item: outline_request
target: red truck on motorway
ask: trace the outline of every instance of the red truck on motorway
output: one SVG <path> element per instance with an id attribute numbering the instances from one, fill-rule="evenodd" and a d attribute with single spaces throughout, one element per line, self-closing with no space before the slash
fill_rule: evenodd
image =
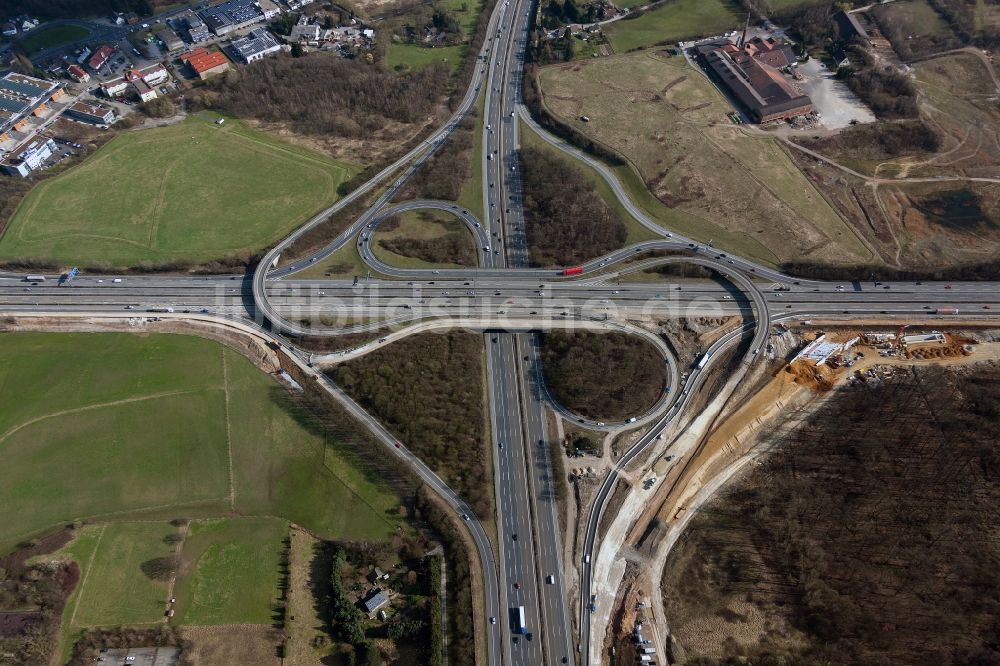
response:
<path id="1" fill-rule="evenodd" d="M 579 266 L 574 267 L 570 267 L 564 268 L 562 274 L 565 276 L 577 275 L 583 273 L 583 268 Z"/>

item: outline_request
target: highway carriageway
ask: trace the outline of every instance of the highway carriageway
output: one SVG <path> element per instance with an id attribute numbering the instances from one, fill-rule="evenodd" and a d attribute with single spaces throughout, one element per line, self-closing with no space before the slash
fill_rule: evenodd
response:
<path id="1" fill-rule="evenodd" d="M 696 308 L 714 312 L 737 313 L 746 307 L 748 301 L 740 291 L 709 280 L 683 280 L 673 283 L 604 285 L 581 282 L 547 284 L 542 282 L 469 280 L 402 283 L 362 281 L 356 288 L 351 281 L 291 280 L 268 284 L 268 296 L 274 306 L 283 310 L 299 308 L 305 313 L 378 315 L 391 306 L 399 316 L 408 304 L 415 315 L 427 316 L 429 310 L 443 310 L 442 316 L 459 307 L 484 313 L 501 311 L 513 315 L 532 310 L 570 308 L 638 310 L 677 315 L 690 314 Z M 122 309 L 128 305 L 142 307 L 243 308 L 250 294 L 245 282 L 223 277 L 146 277 L 126 276 L 120 284 L 111 283 L 111 278 L 81 277 L 69 286 L 57 286 L 53 280 L 33 285 L 17 278 L 0 278 L 0 303 L 7 305 L 42 305 L 89 309 Z M 890 289 L 836 290 L 836 283 L 823 283 L 821 287 L 790 287 L 788 291 L 761 290 L 772 309 L 831 313 L 860 308 L 865 312 L 899 312 L 927 314 L 938 308 L 958 307 L 959 315 L 986 314 L 1000 305 L 1000 291 L 992 283 L 950 283 L 950 290 L 942 284 L 889 283 Z"/>

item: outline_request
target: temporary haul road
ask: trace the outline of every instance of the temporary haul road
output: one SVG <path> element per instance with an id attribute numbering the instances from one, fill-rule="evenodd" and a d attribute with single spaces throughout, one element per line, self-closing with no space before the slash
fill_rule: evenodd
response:
<path id="1" fill-rule="evenodd" d="M 755 363 L 765 346 L 771 322 L 820 316 L 850 321 L 899 317 L 947 320 L 956 308 L 962 317 L 993 318 L 1000 314 L 1000 283 L 837 283 L 796 279 L 667 231 L 631 201 L 615 175 L 601 163 L 536 126 L 519 100 L 523 55 L 534 5 L 526 0 L 503 0 L 493 9 L 485 43 L 466 94 L 454 115 L 426 140 L 343 199 L 313 218 L 268 252 L 252 276 L 118 276 L 84 276 L 58 287 L 56 275 L 31 285 L 21 273 L 0 274 L 0 314 L 121 317 L 144 316 L 152 310 L 162 317 L 212 319 L 272 329 L 267 333 L 306 362 L 328 363 L 356 357 L 408 335 L 453 326 L 485 332 L 497 500 L 498 556 L 479 518 L 435 473 L 396 442 L 394 436 L 329 381 L 325 387 L 453 508 L 472 535 L 484 575 L 484 600 L 475 626 L 486 633 L 489 663 L 530 664 L 601 661 L 591 646 L 590 582 L 598 550 L 598 525 L 622 469 L 647 449 L 668 424 L 679 423 L 691 399 L 726 348 L 750 337 L 743 362 Z M 579 568 L 578 633 L 574 640 L 552 483 L 544 414 L 545 393 L 533 331 L 572 327 L 621 331 L 644 336 L 659 348 L 670 368 L 670 391 L 653 410 L 633 424 L 650 428 L 605 476 L 587 519 Z M 568 278 L 555 269 L 529 269 L 518 178 L 518 119 L 530 125 L 546 142 L 597 170 L 629 215 L 664 239 L 633 245 L 585 263 L 581 274 Z M 479 266 L 459 269 L 404 269 L 386 265 L 371 252 L 371 237 L 380 222 L 399 212 L 424 209 L 445 210 L 466 222 L 482 249 Z M 484 211 L 473 212 L 451 202 L 421 200 L 389 205 L 409 177 L 435 153 L 483 94 L 482 142 Z M 628 318 L 741 315 L 747 323 L 714 343 L 681 385 L 675 360 L 655 337 L 627 323 Z M 382 185 L 386 189 L 339 237 L 315 253 L 280 266 L 281 255 L 302 235 Z M 352 243 L 378 278 L 359 281 L 300 279 L 293 276 Z M 347 352 L 313 357 L 280 335 L 333 336 L 367 331 L 378 338 Z M 722 279 L 663 282 L 626 281 L 630 274 L 676 261 L 709 267 Z M 513 635 L 510 608 L 524 605 L 528 635 Z M 325 327 L 314 323 L 319 318 L 343 318 L 344 325 Z M 677 256 L 644 258 L 648 252 L 670 250 Z"/>

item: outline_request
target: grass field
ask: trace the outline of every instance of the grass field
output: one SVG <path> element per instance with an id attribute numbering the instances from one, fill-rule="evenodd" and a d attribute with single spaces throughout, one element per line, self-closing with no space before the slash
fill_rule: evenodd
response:
<path id="1" fill-rule="evenodd" d="M 906 35 L 937 36 L 944 36 L 951 35 L 952 31 L 943 19 L 926 0 L 905 0 L 887 5 L 880 10 Z"/>
<path id="2" fill-rule="evenodd" d="M 90 530 L 98 531 L 96 547 L 90 561 L 78 562 L 81 568 L 80 592 L 70 612 L 70 627 L 129 625 L 154 623 L 162 618 L 166 608 L 167 581 L 155 581 L 142 572 L 141 565 L 150 559 L 172 555 L 175 547 L 164 542 L 165 537 L 176 532 L 176 528 L 166 522 L 118 523 L 85 527 L 84 534 Z"/>
<path id="3" fill-rule="evenodd" d="M 29 54 L 58 45 L 83 39 L 89 35 L 90 31 L 79 25 L 58 25 L 33 31 L 22 41 L 22 45 Z"/>
<path id="4" fill-rule="evenodd" d="M 178 600 L 173 623 L 179 625 L 235 624 L 270 624 L 273 620 L 274 605 L 278 599 L 283 541 L 288 535 L 288 521 L 273 518 L 237 518 L 193 522 L 185 539 L 181 555 L 183 575 L 174 591 Z"/>
<path id="5" fill-rule="evenodd" d="M 219 515 L 233 507 L 245 514 L 281 515 L 327 537 L 382 539 L 391 533 L 398 523 L 389 514 L 399 503 L 369 472 L 348 463 L 342 445 L 305 430 L 276 399 L 282 389 L 241 356 L 217 343 L 191 337 L 169 335 L 4 333 L 0 347 L 0 464 L 10 481 L 0 485 L 0 503 L 8 514 L 0 524 L 0 550 L 40 531 L 83 517 L 162 517 Z M 230 468 L 233 482 L 233 502 L 229 496 Z"/>
<path id="6" fill-rule="evenodd" d="M 267 517 L 251 518 L 202 519 L 191 522 L 180 550 L 180 566 L 173 588 L 168 580 L 153 580 L 144 572 L 143 563 L 149 560 L 174 554 L 176 546 L 165 539 L 179 530 L 168 522 L 127 522 L 86 525 L 79 529 L 75 538 L 53 556 L 77 561 L 82 577 L 65 606 L 60 634 L 60 653 L 66 655 L 81 632 L 89 627 L 154 624 L 162 621 L 167 605 L 168 593 L 177 598 L 171 623 L 177 626 L 230 624 L 254 624 L 270 626 L 275 603 L 278 599 L 285 537 L 288 533 L 288 521 Z"/>
<path id="7" fill-rule="evenodd" d="M 740 26 L 745 19 L 745 12 L 739 9 L 738 3 L 727 0 L 677 0 L 665 4 L 646 13 L 639 18 L 617 21 L 608 25 L 605 30 L 606 35 L 616 52 L 620 53 L 660 43 L 672 42 L 693 37 L 717 35 Z"/>
<path id="8" fill-rule="evenodd" d="M 460 68 L 466 47 L 466 45 L 462 44 L 452 46 L 426 47 L 415 44 L 394 44 L 389 45 L 386 57 L 386 63 L 388 67 L 402 71 L 409 69 L 417 69 L 438 62 L 445 62 L 454 73 Z"/>
<path id="9" fill-rule="evenodd" d="M 828 0 L 768 0 L 768 5 L 772 13 L 779 13 L 785 10 L 826 3 Z"/>
<path id="10" fill-rule="evenodd" d="M 301 148 L 283 143 L 231 119 L 222 127 L 198 116 L 175 125 L 120 134 L 80 165 L 37 185 L 22 202 L 0 240 L 0 260 L 38 256 L 66 263 L 108 263 L 119 267 L 141 262 L 204 261 L 238 253 L 251 253 L 264 247 L 337 198 L 336 187 L 352 173 L 352 168 Z"/>
<path id="11" fill-rule="evenodd" d="M 724 114 L 731 109 L 714 87 L 682 58 L 644 52 L 542 69 L 539 78 L 546 107 L 565 122 L 626 158 L 630 164 L 614 170 L 642 206 L 671 229 L 771 264 L 794 259 L 812 258 L 835 264 L 867 260 L 871 254 L 772 138 L 751 135 L 731 123 Z M 590 122 L 578 120 L 585 115 Z"/>

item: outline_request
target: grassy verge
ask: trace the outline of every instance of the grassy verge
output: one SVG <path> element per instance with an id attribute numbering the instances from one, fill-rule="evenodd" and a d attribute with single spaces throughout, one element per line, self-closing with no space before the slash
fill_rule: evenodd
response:
<path id="1" fill-rule="evenodd" d="M 467 46 L 463 44 L 448 46 L 427 47 L 415 44 L 394 44 L 389 45 L 386 60 L 387 66 L 398 71 L 402 71 L 424 67 L 434 63 L 442 62 L 448 66 L 453 74 L 460 69 Z"/>
<path id="2" fill-rule="evenodd" d="M 91 32 L 85 28 L 77 25 L 56 25 L 58 26 L 45 27 L 34 31 L 28 36 L 22 40 L 22 47 L 30 54 L 58 45 L 85 39 Z"/>
<path id="3" fill-rule="evenodd" d="M 484 200 L 482 188 L 483 152 L 483 143 L 481 139 L 482 120 L 484 116 L 485 98 L 484 92 L 479 95 L 475 105 L 477 121 L 475 127 L 471 160 L 471 175 L 463 185 L 457 202 L 465 208 L 480 217 L 483 224 L 487 224 L 488 213 L 484 209 Z"/>

